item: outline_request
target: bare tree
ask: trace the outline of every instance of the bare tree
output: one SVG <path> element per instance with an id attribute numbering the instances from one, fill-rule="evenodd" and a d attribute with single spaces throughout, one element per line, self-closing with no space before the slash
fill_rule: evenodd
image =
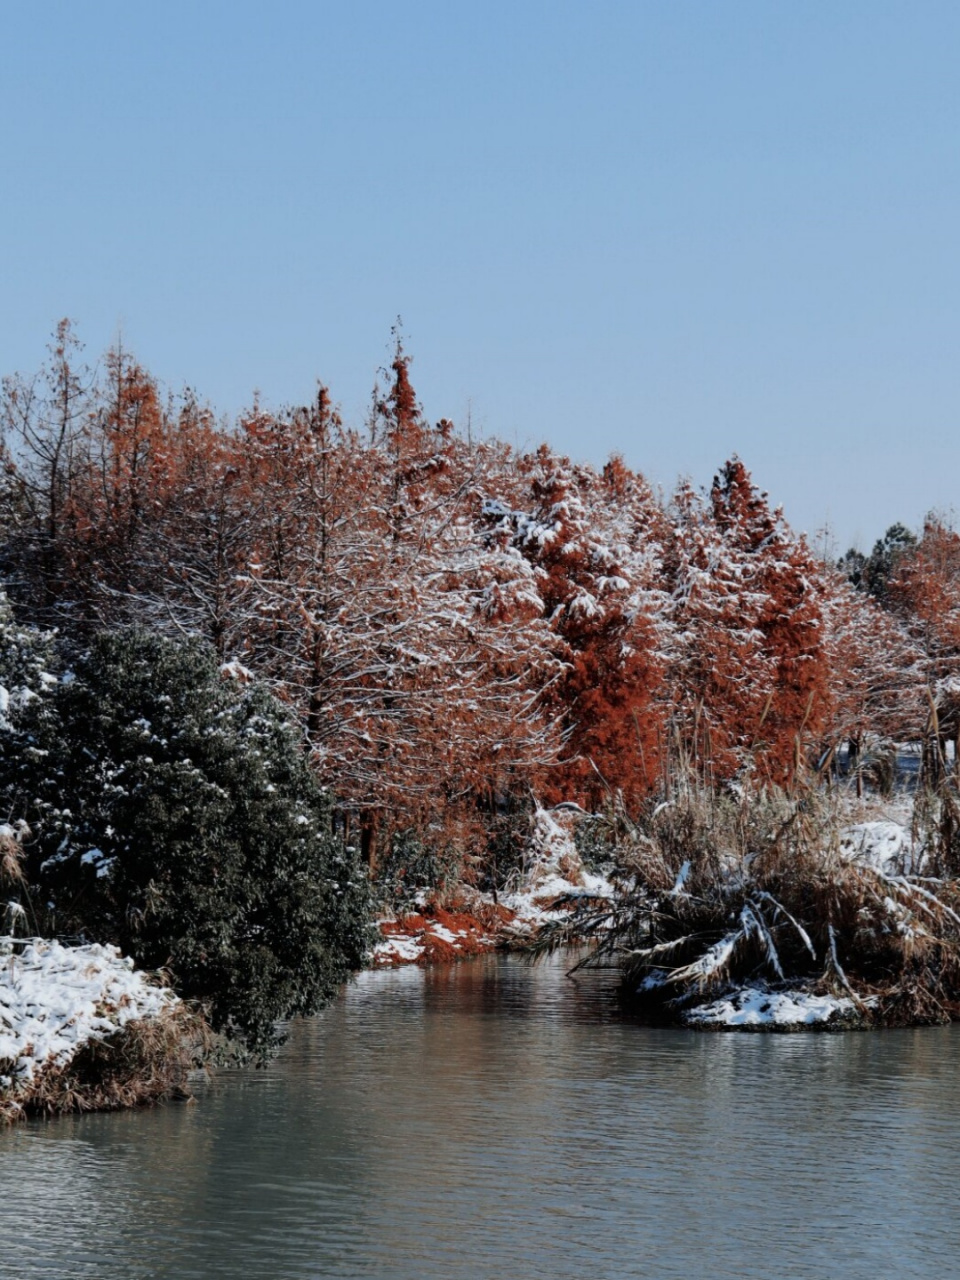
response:
<path id="1" fill-rule="evenodd" d="M 23 595 L 30 594 L 42 613 L 50 614 L 58 598 L 58 585 L 65 572 L 65 551 L 72 532 L 72 500 L 85 449 L 85 429 L 90 417 L 95 392 L 96 374 L 80 362 L 81 344 L 73 332 L 69 319 L 59 321 L 49 347 L 49 360 L 33 378 L 14 375 L 4 378 L 0 392 L 0 428 L 3 434 L 8 500 L 16 502 L 16 528 L 10 542 L 15 580 L 11 585 Z M 39 594 L 23 590 L 40 586 Z"/>

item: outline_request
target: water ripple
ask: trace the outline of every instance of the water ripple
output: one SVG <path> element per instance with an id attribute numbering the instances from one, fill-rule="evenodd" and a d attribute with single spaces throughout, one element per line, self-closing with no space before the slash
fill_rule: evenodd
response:
<path id="1" fill-rule="evenodd" d="M 533 968 L 515 959 L 495 958 L 427 972 L 413 969 L 363 976 L 323 1016 L 295 1027 L 284 1055 L 266 1070 L 219 1075 L 196 1105 L 24 1126 L 0 1135 L 0 1277 L 117 1280 L 229 1277 L 376 1277 L 385 1280 L 493 1278 L 750 1277 L 945 1277 L 957 1270 L 957 1187 L 960 1183 L 960 1085 L 955 1068 L 959 1029 L 791 1037 L 699 1034 L 638 1026 L 615 1018 L 608 977 L 588 977 L 572 987 L 559 960 Z"/>

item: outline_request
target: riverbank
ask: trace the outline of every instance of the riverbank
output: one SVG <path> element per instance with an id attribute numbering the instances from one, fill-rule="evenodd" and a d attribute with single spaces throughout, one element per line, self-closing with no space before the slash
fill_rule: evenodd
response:
<path id="1" fill-rule="evenodd" d="M 502 950 L 527 948 L 545 926 L 555 926 L 570 918 L 584 901 L 612 901 L 616 889 L 607 875 L 586 867 L 577 848 L 574 833 L 580 815 L 568 808 L 550 810 L 538 809 L 534 817 L 530 845 L 522 866 L 504 891 L 495 895 L 461 885 L 445 893 L 422 891 L 410 903 L 382 912 L 376 922 L 380 938 L 372 950 L 371 963 L 373 968 L 396 968 L 407 964 L 432 965 Z"/>
<path id="2" fill-rule="evenodd" d="M 536 811 L 522 865 L 498 895 L 461 885 L 443 892 L 423 890 L 379 916 L 371 969 L 434 966 L 505 950 L 530 951 L 593 941 L 592 960 L 620 968 L 625 1008 L 641 1021 L 704 1030 L 775 1031 L 828 1030 L 946 1020 L 955 1014 L 944 1004 L 911 1002 L 906 993 L 897 1004 L 844 948 L 870 924 L 881 946 L 907 946 L 939 962 L 955 955 L 960 914 L 936 896 L 929 849 L 910 826 L 909 802 L 847 806 L 829 848 L 814 825 L 788 846 L 779 834 L 775 861 L 764 861 L 754 844 L 726 845 L 736 813 L 715 805 L 687 813 L 679 802 L 658 812 L 648 835 L 640 833 L 616 875 L 586 866 L 577 846 L 577 826 L 586 816 L 569 806 Z M 92 1109 L 112 1109 L 153 1102 L 182 1090 L 204 1027 L 170 989 L 135 968 L 114 947 L 0 938 L 0 1119 Z M 754 800 L 750 822 L 792 821 L 793 806 L 807 823 L 811 811 L 781 797 L 775 814 Z M 684 854 L 698 821 L 710 820 L 699 832 L 697 861 Z M 802 915 L 812 905 L 827 917 Z M 671 844 L 678 830 L 687 844 Z M 942 937 L 929 931 L 939 921 Z"/>
<path id="3" fill-rule="evenodd" d="M 610 907 L 546 927 L 536 945 L 540 951 L 589 938 L 595 946 L 592 962 L 620 969 L 623 1007 L 641 1021 L 705 1030 L 788 1031 L 927 1025 L 960 1019 L 960 892 L 957 805 L 947 786 L 906 797 L 860 799 L 831 788 L 808 786 L 789 794 L 766 789 L 720 793 L 690 781 L 632 830 Z"/>
<path id="4" fill-rule="evenodd" d="M 883 973 L 863 973 L 850 946 L 851 931 L 865 934 L 868 919 L 878 936 L 894 932 L 918 949 L 931 941 L 929 926 L 939 904 L 931 889 L 931 851 L 912 823 L 912 798 L 902 795 L 884 800 L 835 799 L 814 817 L 811 796 L 798 803 L 754 796 L 740 807 L 704 797 L 680 797 L 658 813 L 647 832 L 636 831 L 615 879 L 588 871 L 577 850 L 576 827 L 586 817 L 570 806 L 538 811 L 522 876 L 497 899 L 464 887 L 442 897 L 423 890 L 410 907 L 382 914 L 371 966 L 378 968 L 440 964 L 497 950 L 546 950 L 592 940 L 595 960 L 621 969 L 623 1006 L 640 1020 L 704 1031 L 785 1032 L 862 1029 L 878 1025 L 947 1020 L 951 1012 L 930 1003 L 881 1000 Z M 779 843 L 763 858 L 765 829 L 780 827 Z M 844 969 L 851 958 L 856 989 Z M 943 922 L 951 924 L 952 911 L 942 907 Z M 805 926 L 799 915 L 813 907 Z"/>
<path id="5" fill-rule="evenodd" d="M 116 1109 L 154 1102 L 182 1088 L 193 1059 L 191 1044 L 200 1032 L 199 1020 L 168 987 L 134 967 L 115 947 L 92 944 L 71 946 L 41 938 L 20 939 L 0 936 L 0 1121 L 12 1122 L 29 1115 L 52 1115 L 75 1111 Z"/>

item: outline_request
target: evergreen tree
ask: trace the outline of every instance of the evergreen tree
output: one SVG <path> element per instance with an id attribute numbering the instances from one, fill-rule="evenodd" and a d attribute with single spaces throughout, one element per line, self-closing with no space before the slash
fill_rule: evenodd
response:
<path id="1" fill-rule="evenodd" d="M 49 686 L 55 683 L 55 678 L 49 673 L 56 663 L 53 649 L 54 635 L 50 633 L 18 625 L 5 592 L 0 588 L 0 724 L 7 722 L 8 715 L 15 716 Z"/>
<path id="2" fill-rule="evenodd" d="M 901 523 L 896 523 L 887 529 L 882 539 L 876 541 L 870 557 L 865 566 L 864 575 L 865 584 L 869 592 L 882 603 L 886 603 L 888 596 L 888 585 L 897 572 L 901 560 L 910 553 L 917 543 L 916 536 Z"/>
<path id="3" fill-rule="evenodd" d="M 285 710 L 264 690 L 222 678 L 211 650 L 200 642 L 179 643 L 133 629 L 99 636 L 75 670 L 58 683 L 51 697 L 29 704 L 2 740 L 2 776 L 10 809 L 27 817 L 35 834 L 28 868 L 48 907 L 51 929 L 115 943 L 144 967 L 168 969 L 180 993 L 202 1001 L 215 1027 L 262 1056 L 275 1041 L 275 1021 L 317 1011 L 351 970 L 362 965 L 366 944 L 367 892 L 355 863 L 332 832 L 330 796 L 314 781 Z"/>

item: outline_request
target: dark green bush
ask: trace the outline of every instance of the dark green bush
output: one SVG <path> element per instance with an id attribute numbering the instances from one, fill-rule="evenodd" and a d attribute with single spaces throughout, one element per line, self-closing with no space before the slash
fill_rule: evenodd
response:
<path id="1" fill-rule="evenodd" d="M 199 642 L 178 643 L 138 630 L 103 635 L 49 697 L 31 702 L 2 740 L 2 773 L 9 812 L 25 815 L 34 832 L 27 868 L 52 933 L 80 933 L 117 944 L 143 967 L 168 969 L 180 994 L 200 1000 L 214 1027 L 261 1056 L 275 1043 L 275 1021 L 318 1010 L 350 971 L 362 965 L 367 945 L 368 892 L 364 876 L 332 830 L 330 797 L 317 785 L 300 748 L 296 731 L 281 705 L 262 689 L 222 679 L 211 649 Z"/>
<path id="2" fill-rule="evenodd" d="M 421 891 L 442 892 L 449 882 L 457 878 L 460 870 L 460 857 L 456 850 L 430 840 L 429 833 L 423 834 L 411 828 L 393 833 L 386 854 L 376 872 L 376 893 L 383 905 L 396 909 L 412 907 Z"/>
<path id="3" fill-rule="evenodd" d="M 587 814 L 574 827 L 574 838 L 575 846 L 585 869 L 595 873 L 608 873 L 616 866 L 618 855 L 618 825 L 616 816 L 611 814 Z"/>
<path id="4" fill-rule="evenodd" d="M 513 880 L 521 876 L 527 854 L 532 829 L 535 806 L 531 796 L 506 793 L 498 798 L 495 806 L 485 822 L 486 847 L 476 870 L 477 887 L 484 891 L 495 894 L 505 890 Z"/>

